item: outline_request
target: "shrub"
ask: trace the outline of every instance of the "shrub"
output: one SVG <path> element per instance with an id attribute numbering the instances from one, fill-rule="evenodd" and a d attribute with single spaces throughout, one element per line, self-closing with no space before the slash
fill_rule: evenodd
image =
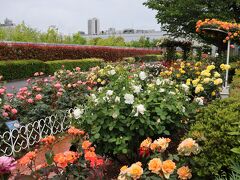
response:
<path id="1" fill-rule="evenodd" d="M 240 99 L 240 69 L 235 69 L 236 74 L 235 75 L 233 78 L 233 80 L 231 84 L 230 95 L 231 96 L 233 96 L 237 98 L 238 96 Z"/>
<path id="2" fill-rule="evenodd" d="M 63 59 L 73 59 L 96 58 L 100 58 L 106 61 L 116 61 L 120 60 L 125 57 L 130 57 L 139 55 L 152 54 L 160 54 L 161 51 L 157 50 L 142 49 L 130 48 L 123 48 L 103 47 L 95 46 L 61 45 L 42 44 L 24 43 L 0 43 L 0 59 L 4 60 L 19 59 L 37 59 L 45 61 Z"/>
<path id="3" fill-rule="evenodd" d="M 196 119 L 196 123 L 192 126 L 190 131 L 187 137 L 192 137 L 198 140 L 201 147 L 202 147 L 201 151 L 194 159 L 194 165 L 196 173 L 201 176 L 206 176 L 217 175 L 220 170 L 229 169 L 232 161 L 237 159 L 237 155 L 232 152 L 231 153 L 231 149 L 237 146 L 239 142 L 236 140 L 236 136 L 229 135 L 229 132 L 235 132 L 239 127 L 233 124 L 240 121 L 240 103 L 239 99 L 235 98 L 229 98 L 222 100 L 218 100 L 211 104 L 207 107 L 201 110 L 201 112 L 197 115 Z"/>
<path id="4" fill-rule="evenodd" d="M 144 56 L 136 56 L 135 58 L 136 62 L 152 62 L 159 61 L 163 59 L 163 56 L 161 55 L 146 55 Z"/>
<path id="5" fill-rule="evenodd" d="M 44 62 L 37 60 L 21 60 L 17 61 L 0 61 L 0 71 L 5 80 L 8 80 L 19 79 L 34 76 L 32 75 L 36 72 L 45 72 L 46 68 L 46 64 Z"/>
<path id="6" fill-rule="evenodd" d="M 53 74 L 58 70 L 62 68 L 63 65 L 65 69 L 70 70 L 74 69 L 76 67 L 80 67 L 82 71 L 86 71 L 90 69 L 89 68 L 97 66 L 101 66 L 101 65 L 103 62 L 103 60 L 99 59 L 84 59 L 80 60 L 65 60 L 47 61 L 46 63 L 48 68 L 47 69 L 47 73 L 49 74 Z"/>
<path id="7" fill-rule="evenodd" d="M 92 74 L 92 78 L 96 78 L 100 85 L 105 85 L 96 91 L 92 91 L 89 101 L 85 104 L 84 110 L 80 110 L 84 113 L 81 118 L 73 121 L 78 127 L 84 128 L 90 132 L 91 139 L 101 153 L 113 156 L 117 154 L 125 154 L 128 158 L 132 159 L 135 157 L 137 150 L 136 144 L 140 142 L 143 138 L 161 135 L 161 134 L 170 135 L 174 132 L 175 135 L 188 126 L 190 113 L 195 110 L 188 101 L 187 94 L 187 90 L 171 81 L 169 79 L 164 80 L 153 77 L 153 75 L 142 69 L 132 66 L 118 66 L 114 67 L 110 66 L 106 66 L 104 69 L 100 69 L 96 74 Z"/>

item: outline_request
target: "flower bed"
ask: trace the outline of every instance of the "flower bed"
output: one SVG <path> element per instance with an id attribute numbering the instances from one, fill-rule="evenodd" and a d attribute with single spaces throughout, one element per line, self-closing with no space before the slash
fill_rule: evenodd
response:
<path id="1" fill-rule="evenodd" d="M 162 52 L 158 50 L 153 50 L 137 48 L 118 48 L 108 47 L 90 46 L 86 46 L 56 45 L 36 44 L 22 43 L 0 43 L 0 59 L 2 60 L 33 59 L 37 59 L 45 61 L 63 59 L 75 59 L 94 58 L 98 58 L 103 59 L 106 61 L 114 61 L 121 60 L 125 57 L 131 57 L 149 54 L 159 54 Z"/>

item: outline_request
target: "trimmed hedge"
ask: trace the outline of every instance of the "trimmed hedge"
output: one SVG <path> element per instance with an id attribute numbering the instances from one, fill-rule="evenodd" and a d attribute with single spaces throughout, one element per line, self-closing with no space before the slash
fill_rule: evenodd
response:
<path id="1" fill-rule="evenodd" d="M 22 79 L 25 78 L 32 77 L 35 72 L 43 72 L 47 75 L 52 74 L 59 69 L 61 69 L 64 64 L 65 68 L 70 70 L 76 67 L 80 67 L 82 71 L 85 71 L 92 67 L 97 66 L 101 66 L 103 62 L 103 60 L 99 59 L 83 59 L 81 60 L 67 60 L 51 61 L 45 62 L 38 60 L 27 60 L 7 61 L 0 61 L 0 75 L 2 75 L 5 81 L 6 80 Z"/>
<path id="2" fill-rule="evenodd" d="M 142 61 L 143 62 L 154 62 L 163 60 L 163 56 L 162 55 L 148 54 L 150 55 L 140 56 L 136 56 L 135 59 L 136 62 Z"/>
<path id="3" fill-rule="evenodd" d="M 52 74 L 63 67 L 61 66 L 64 65 L 65 69 L 71 70 L 76 67 L 80 67 L 82 71 L 88 71 L 91 67 L 100 66 L 103 62 L 103 60 L 99 59 L 84 59 L 80 60 L 66 60 L 50 61 L 46 62 L 48 68 L 46 73 L 48 74 Z"/>
<path id="4" fill-rule="evenodd" d="M 41 44 L 25 43 L 6 43 L 2 42 L 0 45 L 0 60 L 8 60 L 25 59 L 23 60 L 32 59 L 36 59 L 46 61 L 50 60 L 73 59 L 96 58 L 100 58 L 106 61 L 116 61 L 121 60 L 125 57 L 129 57 L 140 56 L 148 54 L 159 54 L 162 52 L 159 50 L 152 50 L 141 48 L 122 48 L 112 47 L 90 46 L 68 45 Z"/>
<path id="5" fill-rule="evenodd" d="M 4 80 L 9 80 L 20 79 L 30 77 L 36 72 L 45 72 L 46 70 L 46 65 L 44 62 L 37 60 L 29 60 L 27 61 L 21 60 L 17 61 L 0 61 L 0 74 L 3 76 Z"/>

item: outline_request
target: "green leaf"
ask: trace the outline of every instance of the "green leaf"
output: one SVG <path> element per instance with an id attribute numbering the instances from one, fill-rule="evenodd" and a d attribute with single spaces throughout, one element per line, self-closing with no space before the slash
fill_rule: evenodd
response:
<path id="1" fill-rule="evenodd" d="M 50 165 L 53 163 L 53 157 L 54 155 L 52 151 L 47 151 L 49 152 L 45 153 L 45 156 L 47 164 Z"/>

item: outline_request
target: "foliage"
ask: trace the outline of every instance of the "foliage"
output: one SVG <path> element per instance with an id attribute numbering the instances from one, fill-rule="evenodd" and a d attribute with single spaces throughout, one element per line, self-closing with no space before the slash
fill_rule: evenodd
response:
<path id="1" fill-rule="evenodd" d="M 189 123 L 190 114 L 194 113 L 194 105 L 188 102 L 189 99 L 187 98 L 188 92 L 185 88 L 168 79 L 157 78 L 147 72 L 144 67 L 124 66 L 106 66 L 104 69 L 100 69 L 95 73 L 90 74 L 91 77 L 99 82 L 98 86 L 104 86 L 92 92 L 87 103 L 81 108 L 84 113 L 79 119 L 73 119 L 73 123 L 78 127 L 84 128 L 87 132 L 89 130 L 92 142 L 97 145 L 98 152 L 114 156 L 117 154 L 126 154 L 130 159 L 134 159 L 136 155 L 136 148 L 135 144 L 140 142 L 145 136 L 157 136 L 161 134 L 170 135 L 174 132 L 177 133 L 185 128 Z"/>
<path id="2" fill-rule="evenodd" d="M 52 74 L 63 67 L 61 66 L 64 65 L 66 69 L 71 70 L 75 68 L 76 67 L 80 67 L 82 71 L 86 71 L 90 68 L 92 67 L 99 66 L 102 64 L 102 60 L 98 59 L 82 59 L 80 60 L 63 60 L 49 61 L 45 62 L 37 60 L 21 60 L 13 61 L 15 60 L 9 61 L 0 61 L 0 71 L 5 80 L 14 80 L 19 79 L 28 78 L 33 76 L 35 72 L 42 72 L 46 75 Z"/>
<path id="3" fill-rule="evenodd" d="M 124 48 L 102 47 L 77 46 L 67 45 L 43 45 L 39 44 L 9 43 L 0 43 L 0 60 L 23 59 L 37 59 L 45 61 L 63 59 L 73 59 L 96 58 L 100 58 L 106 61 L 115 61 L 122 60 L 122 58 L 150 54 L 159 54 L 162 52 L 159 50 L 140 49 L 128 48 Z"/>
<path id="4" fill-rule="evenodd" d="M 89 40 L 88 44 L 90 45 L 105 46 L 120 46 L 118 47 L 124 46 L 126 45 L 124 39 L 124 38 L 119 36 L 119 37 L 112 36 L 105 39 L 101 38 L 96 38 L 92 40 Z"/>
<path id="5" fill-rule="evenodd" d="M 240 103 L 239 99 L 235 98 L 226 98 L 228 99 L 218 100 L 209 105 L 205 108 L 200 111 L 196 118 L 196 123 L 192 126 L 190 131 L 187 136 L 198 140 L 201 147 L 201 152 L 197 156 L 193 158 L 194 162 L 194 171 L 200 176 L 207 176 L 216 175 L 222 170 L 228 170 L 231 165 L 231 162 L 238 159 L 237 155 L 230 151 L 233 148 L 240 144 L 239 143 L 235 136 L 230 135 L 229 132 L 233 132 L 237 131 L 239 127 L 233 124 L 234 123 L 239 122 L 240 118 L 239 107 L 240 109 Z"/>
<path id="6" fill-rule="evenodd" d="M 240 4 L 239 0 L 233 0 L 229 1 L 221 0 L 212 1 L 180 0 L 146 0 L 144 5 L 152 9 L 157 11 L 156 17 L 159 23 L 161 23 L 162 30 L 167 31 L 171 35 L 177 37 L 182 36 L 187 37 L 191 36 L 195 36 L 195 28 L 196 22 L 200 19 L 215 18 L 226 21 L 240 22 L 239 13 Z M 187 6 L 187 11 L 186 9 Z"/>
<path id="7" fill-rule="evenodd" d="M 46 65 L 44 62 L 37 60 L 20 60 L 18 61 L 0 61 L 0 69 L 1 75 L 3 75 L 5 80 L 21 79 L 24 78 L 31 77 L 36 72 L 45 72 L 46 70 Z"/>
<path id="8" fill-rule="evenodd" d="M 103 60 L 99 59 L 84 59 L 80 60 L 65 60 L 47 61 L 46 63 L 48 68 L 47 69 L 47 74 L 52 74 L 63 67 L 64 65 L 65 69 L 70 70 L 74 69 L 76 67 L 80 67 L 82 71 L 87 71 L 91 68 L 97 66 L 101 66 L 101 65 L 103 62 Z"/>
<path id="9" fill-rule="evenodd" d="M 36 29 L 32 28 L 28 26 L 23 22 L 22 23 L 13 28 L 7 28 L 5 29 L 0 27 L 0 40 L 11 41 L 30 42 L 37 42 L 52 43 L 56 43 L 75 44 L 79 44 L 83 45 L 86 44 L 86 40 L 84 37 L 83 38 L 79 32 L 76 33 L 71 35 L 67 35 L 63 36 L 63 35 L 59 33 L 58 29 L 56 27 L 50 26 L 47 31 L 48 32 L 41 32 Z"/>
<path id="10" fill-rule="evenodd" d="M 143 62 L 147 63 L 151 62 L 155 62 L 163 60 L 163 56 L 161 55 L 156 55 L 152 54 L 154 55 L 148 54 L 150 55 L 140 56 L 136 56 L 135 58 L 135 62 Z"/>
<path id="11" fill-rule="evenodd" d="M 191 49 L 192 43 L 190 42 L 184 41 L 186 42 L 182 41 L 177 41 L 169 39 L 164 39 L 161 41 L 159 41 L 157 45 L 161 47 L 166 48 L 166 55 L 165 53 L 166 60 L 175 60 L 177 59 L 176 52 L 176 48 L 179 47 L 183 50 L 183 60 L 186 60 L 188 57 Z"/>

